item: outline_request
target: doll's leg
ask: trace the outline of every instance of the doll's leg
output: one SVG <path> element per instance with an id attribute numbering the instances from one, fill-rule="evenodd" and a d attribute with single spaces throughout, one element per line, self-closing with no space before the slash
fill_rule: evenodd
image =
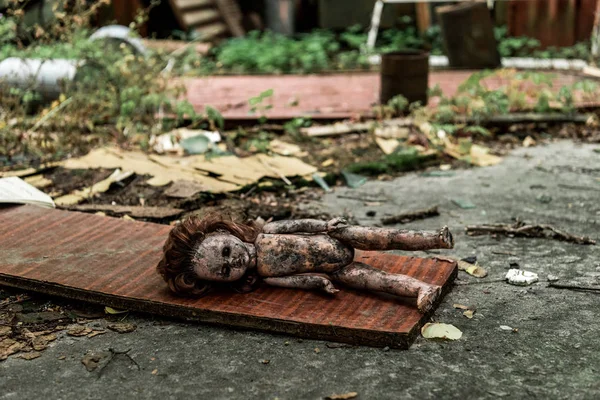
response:
<path id="1" fill-rule="evenodd" d="M 359 262 L 353 262 L 353 263 L 331 274 L 331 278 L 337 281 L 356 289 L 377 291 L 405 297 L 416 297 L 418 310 L 424 313 L 430 309 L 441 292 L 441 287 L 425 283 L 414 278 L 405 275 L 388 273 Z"/>
<path id="2" fill-rule="evenodd" d="M 333 229 L 328 232 L 330 236 L 357 249 L 366 250 L 406 250 L 410 251 L 436 249 L 448 249 L 453 248 L 454 244 L 452 235 L 446 226 L 439 231 L 416 231 L 402 230 L 390 228 L 383 228 L 342 225 Z"/>

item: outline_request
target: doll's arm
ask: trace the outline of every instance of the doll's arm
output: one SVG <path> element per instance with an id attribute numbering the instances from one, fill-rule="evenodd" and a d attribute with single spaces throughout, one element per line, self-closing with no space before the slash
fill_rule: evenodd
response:
<path id="1" fill-rule="evenodd" d="M 319 233 L 327 231 L 327 221 L 325 221 L 314 219 L 300 219 L 298 220 L 290 220 L 271 222 L 266 224 L 263 228 L 263 233 L 272 234 L 310 233 Z"/>
<path id="2" fill-rule="evenodd" d="M 333 285 L 330 280 L 322 276 L 306 275 L 296 275 L 294 276 L 279 277 L 263 278 L 264 282 L 272 286 L 291 288 L 314 290 L 322 290 L 330 294 L 334 294 L 339 291 Z"/>

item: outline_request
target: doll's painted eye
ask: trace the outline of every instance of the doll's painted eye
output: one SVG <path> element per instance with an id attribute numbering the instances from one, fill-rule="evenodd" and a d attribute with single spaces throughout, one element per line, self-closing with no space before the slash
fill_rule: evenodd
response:
<path id="1" fill-rule="evenodd" d="M 230 249 L 231 248 L 227 246 L 223 248 L 222 252 L 222 256 L 227 257 L 229 256 L 231 251 Z"/>

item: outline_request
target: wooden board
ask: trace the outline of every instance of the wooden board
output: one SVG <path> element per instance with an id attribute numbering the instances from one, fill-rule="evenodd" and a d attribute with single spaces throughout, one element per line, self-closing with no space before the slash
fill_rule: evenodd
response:
<path id="1" fill-rule="evenodd" d="M 234 36 L 243 36 L 245 32 L 241 24 L 242 15 L 237 4 L 232 0 L 169 0 L 171 7 L 180 26 L 185 30 L 195 30 L 200 36 L 201 40 L 206 41 L 211 41 L 223 36 L 228 33 Z"/>
<path id="2" fill-rule="evenodd" d="M 125 309 L 218 324 L 363 345 L 408 348 L 429 316 L 419 313 L 414 305 L 405 300 L 393 297 L 354 291 L 345 288 L 334 297 L 307 291 L 278 288 L 262 287 L 251 293 L 241 294 L 228 292 L 212 293 L 200 299 L 186 299 L 172 295 L 154 269 L 161 256 L 162 245 L 171 227 L 82 213 L 40 208 L 32 206 L 0 207 L 0 284 L 53 295 Z M 407 257 L 371 252 L 364 252 L 357 255 L 358 260 L 391 272 L 408 274 L 424 281 L 440 285 L 447 291 L 457 272 L 456 264 L 448 261 Z"/>

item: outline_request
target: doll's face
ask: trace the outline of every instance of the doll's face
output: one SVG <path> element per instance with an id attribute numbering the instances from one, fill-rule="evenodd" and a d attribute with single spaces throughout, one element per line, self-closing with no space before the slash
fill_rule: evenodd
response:
<path id="1" fill-rule="evenodd" d="M 251 256 L 245 243 L 233 235 L 225 233 L 220 233 L 211 235 L 204 239 L 196 248 L 192 259 L 193 269 L 199 279 L 211 281 L 231 282 L 240 279 L 245 273 L 251 260 Z"/>

